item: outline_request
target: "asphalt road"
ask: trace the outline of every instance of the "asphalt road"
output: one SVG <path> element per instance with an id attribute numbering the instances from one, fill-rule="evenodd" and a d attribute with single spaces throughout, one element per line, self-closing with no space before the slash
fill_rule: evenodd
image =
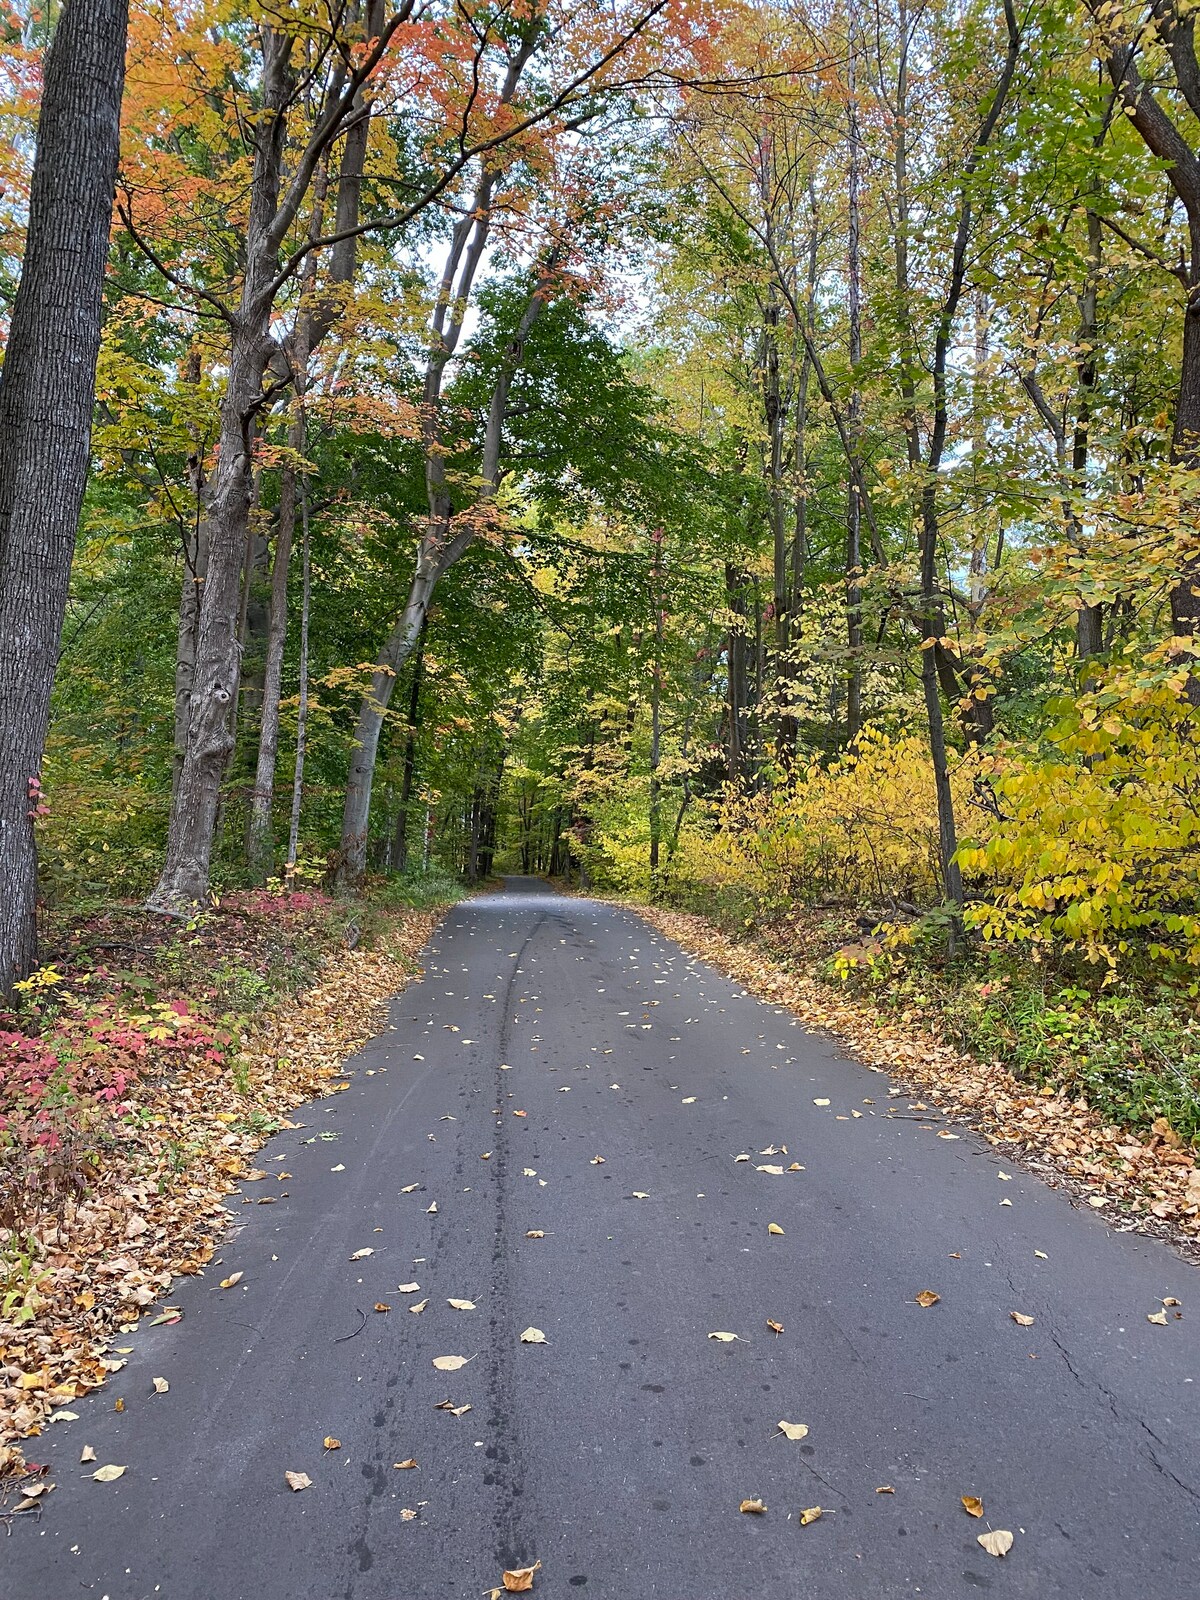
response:
<path id="1" fill-rule="evenodd" d="M 58 1485 L 40 1524 L 19 1523 L 0 1547 L 2 1600 L 477 1600 L 510 1567 L 540 1563 L 534 1595 L 589 1600 L 860 1600 L 988 1594 L 1066 1600 L 1180 1600 L 1200 1593 L 1200 1292 L 1193 1269 L 1153 1242 L 1116 1234 L 967 1135 L 910 1109 L 914 1100 L 682 952 L 632 915 L 519 880 L 451 911 L 429 949 L 426 976 L 393 1003 L 390 1028 L 350 1062 L 351 1088 L 298 1114 L 307 1127 L 275 1137 L 260 1156 L 280 1203 L 241 1207 L 219 1263 L 175 1292 L 183 1322 L 136 1333 L 126 1370 L 45 1441 Z M 78 1461 L 83 1444 L 128 1472 L 100 1485 Z M 997 1560 L 976 1543 L 986 1529 L 1012 1531 L 1012 1552 Z M 1145 1320 L 1171 1295 L 1183 1303 L 1164 1328 Z M 808 1425 L 806 1439 L 785 1439 L 779 1420 Z M 982 1521 L 965 1514 L 960 1496 L 982 1497 Z M 308 1473 L 313 1487 L 292 1492 L 285 1471 Z M 432 1365 L 450 1354 L 471 1359 L 453 1372 Z M 766 1502 L 764 1515 L 738 1513 L 752 1496 Z"/>

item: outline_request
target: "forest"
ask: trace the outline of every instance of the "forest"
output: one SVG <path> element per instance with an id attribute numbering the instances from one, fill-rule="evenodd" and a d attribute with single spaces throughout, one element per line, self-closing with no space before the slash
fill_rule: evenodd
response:
<path id="1" fill-rule="evenodd" d="M 597 1054 L 613 961 L 645 1007 L 616 1037 L 663 1051 L 641 960 L 675 982 L 733 981 L 861 1064 L 890 1075 L 843 1113 L 830 1107 L 853 1079 L 787 1034 L 814 1088 L 770 1078 L 780 1115 L 825 1118 L 793 1163 L 752 1166 L 799 1193 L 839 1138 L 961 1139 L 1194 1258 L 1200 1233 L 1200 50 L 1191 0 L 0 0 L 0 1517 L 41 1519 L 52 1424 L 109 1382 L 130 1334 L 204 1316 L 173 1280 L 233 1258 L 267 1142 L 331 1120 L 335 1093 L 414 1168 L 400 1194 L 428 1200 L 471 1094 L 497 1106 L 469 1152 L 476 1185 L 505 1185 L 508 1106 L 556 1050 Z M 497 994 L 430 1000 L 425 1034 L 385 1007 L 446 949 L 580 965 L 539 1021 L 560 1043 L 445 1086 Z M 779 1281 L 816 1277 L 861 1245 L 881 1283 L 913 1242 L 962 1215 L 952 1150 L 921 1158 L 954 1198 L 927 1216 L 914 1189 L 885 1190 L 851 1246 L 835 1232 L 842 1201 L 805 1213 L 827 1244 Z M 734 1069 L 693 1046 L 720 1108 L 754 1073 L 774 1034 L 744 1031 L 725 1045 Z M 599 1186 L 621 1171 L 622 1143 L 656 1152 L 658 1132 L 589 1131 L 582 1180 Z M 533 1539 L 508 1511 L 492 1595 L 534 1588 Z M 1089 1285 L 1128 1285 L 1101 1230 L 1064 1249 Z M 897 1301 L 935 1329 L 952 1242 Z M 1151 1336 L 1183 1319 L 1168 1275 L 1136 1277 Z M 286 1155 L 318 1196 L 358 1146 Z M 532 1214 L 503 1246 L 512 1193 L 495 1220 L 496 1261 L 554 1241 Z M 762 1158 L 791 1158 L 774 1125 L 730 1144 L 737 1177 Z M 1018 1352 L 1031 1443 L 1050 1402 L 1037 1399 L 1036 1352 Z M 1003 1254 L 989 1231 L 1028 1224 L 990 1191 L 979 1253 Z M 872 1194 L 892 1156 L 836 1170 L 847 1194 Z M 597 1104 L 652 1084 L 618 1054 Z M 810 1222 L 753 1225 L 784 1258 Z M 967 1553 L 1004 1558 L 1012 1530 L 978 1532 Z M 671 1112 L 700 1102 L 672 1052 Z M 566 1343 L 545 1310 L 518 1345 Z M 227 1306 L 255 1292 L 241 1266 L 218 1282 Z M 1035 1325 L 1033 1309 L 998 1308 L 1003 1336 Z M 783 1316 L 763 1301 L 770 1349 L 787 1353 Z M 625 1196 L 655 1218 L 657 1171 Z M 983 1516 L 983 1499 L 955 1485 L 954 1514 Z M 315 1487 L 298 1450 L 285 1494 Z"/>

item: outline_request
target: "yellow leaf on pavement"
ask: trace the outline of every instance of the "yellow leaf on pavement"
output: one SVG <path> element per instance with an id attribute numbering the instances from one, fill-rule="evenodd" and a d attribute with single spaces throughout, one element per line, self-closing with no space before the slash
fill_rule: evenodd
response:
<path id="1" fill-rule="evenodd" d="M 1011 1549 L 1014 1542 L 1014 1537 L 1010 1530 L 994 1530 L 977 1536 L 977 1541 L 988 1554 L 997 1557 L 1002 1557 Z"/>

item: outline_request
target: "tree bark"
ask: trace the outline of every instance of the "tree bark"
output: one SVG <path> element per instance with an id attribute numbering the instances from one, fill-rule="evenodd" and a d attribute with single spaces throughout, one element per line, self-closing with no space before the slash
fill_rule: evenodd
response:
<path id="1" fill-rule="evenodd" d="M 0 992 L 7 993 L 36 963 L 37 862 L 34 823 L 40 801 L 40 774 L 78 520 L 87 479 L 105 270 L 117 163 L 127 24 L 127 0 L 66 0 L 47 58 L 23 264 L 0 381 Z"/>

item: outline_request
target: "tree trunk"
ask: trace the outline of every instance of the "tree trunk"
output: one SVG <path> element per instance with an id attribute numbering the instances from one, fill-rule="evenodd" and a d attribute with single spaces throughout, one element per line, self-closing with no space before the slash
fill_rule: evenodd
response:
<path id="1" fill-rule="evenodd" d="M 264 28 L 263 111 L 258 123 L 247 232 L 245 274 L 239 307 L 232 320 L 227 383 L 222 401 L 218 460 L 210 484 L 207 504 L 208 568 L 201 594 L 194 675 L 188 699 L 185 747 L 171 809 L 166 856 L 157 885 L 148 900 L 148 908 L 179 915 L 207 897 L 213 844 L 222 783 L 233 745 L 227 717 L 240 683 L 239 607 L 241 568 L 250 508 L 253 459 L 252 438 L 270 352 L 271 284 L 277 269 L 278 249 L 271 232 L 278 211 L 287 105 L 292 90 L 291 39 Z"/>
<path id="2" fill-rule="evenodd" d="M 420 711 L 420 696 L 424 660 L 423 641 L 419 641 L 415 651 L 408 712 L 401 787 L 392 854 L 392 867 L 401 874 L 407 869 L 409 820 L 416 759 L 416 740 Z"/>
<path id="3" fill-rule="evenodd" d="M 302 477 L 300 483 L 302 527 L 302 578 L 299 686 L 295 757 L 287 861 L 289 871 L 296 866 L 302 806 L 309 694 L 309 634 L 311 587 L 309 515 L 306 481 Z M 301 413 L 301 431 L 303 436 L 303 413 Z"/>
<path id="4" fill-rule="evenodd" d="M 297 474 L 294 462 L 288 459 L 281 468 L 277 531 L 272 569 L 269 620 L 258 752 L 248 834 L 248 857 L 253 881 L 260 882 L 269 875 L 273 860 L 272 811 L 278 753 L 283 664 L 287 632 L 287 585 L 295 527 Z M 299 454 L 303 451 L 303 420 L 298 412 L 289 426 L 289 449 Z"/>
<path id="5" fill-rule="evenodd" d="M 848 130 L 849 134 L 847 259 L 850 381 L 851 386 L 847 410 L 847 427 L 855 460 L 861 460 L 861 399 L 858 386 L 858 368 L 862 359 L 859 185 L 859 125 L 856 76 L 856 8 L 852 3 L 849 13 L 850 23 L 848 43 Z M 846 689 L 847 693 L 846 732 L 848 745 L 856 745 L 861 729 L 862 643 L 861 528 L 862 506 L 857 475 L 850 471 L 847 491 L 845 566 L 846 595 L 847 661 Z"/>
<path id="6" fill-rule="evenodd" d="M 0 994 L 29 973 L 36 960 L 37 867 L 34 822 L 40 802 L 40 774 L 78 520 L 87 478 L 105 272 L 117 162 L 127 23 L 127 0 L 66 0 L 47 58 L 23 264 L 0 381 Z"/>

